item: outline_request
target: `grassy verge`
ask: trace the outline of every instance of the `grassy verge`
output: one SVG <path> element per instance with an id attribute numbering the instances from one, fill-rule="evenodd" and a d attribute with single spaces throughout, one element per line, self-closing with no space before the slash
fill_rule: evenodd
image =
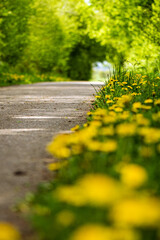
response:
<path id="1" fill-rule="evenodd" d="M 39 82 L 56 82 L 65 81 L 69 81 L 71 80 L 64 77 L 60 76 L 56 76 L 49 74 L 35 75 L 37 74 L 31 74 L 23 73 L 25 74 L 16 73 L 12 73 L 7 72 L 3 73 L 0 73 L 0 87 L 12 85 L 29 84 Z"/>
<path id="2" fill-rule="evenodd" d="M 144 75 L 132 73 L 122 73 L 114 76 L 109 81 L 97 94 L 93 109 L 88 114 L 88 122 L 81 127 L 77 126 L 73 129 L 73 133 L 69 135 L 65 134 L 57 136 L 47 147 L 48 151 L 56 157 L 57 161 L 48 166 L 50 170 L 57 173 L 56 179 L 52 182 L 41 185 L 38 191 L 34 196 L 30 196 L 20 207 L 21 212 L 30 212 L 30 219 L 33 225 L 39 234 L 39 239 L 48 240 L 160 240 L 160 234 L 160 157 L 160 79 L 158 75 Z"/>

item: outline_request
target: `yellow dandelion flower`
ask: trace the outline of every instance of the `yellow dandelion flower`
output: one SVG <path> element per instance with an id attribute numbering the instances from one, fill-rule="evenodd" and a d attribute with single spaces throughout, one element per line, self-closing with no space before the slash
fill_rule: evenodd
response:
<path id="1" fill-rule="evenodd" d="M 64 167 L 68 164 L 68 161 L 60 161 L 62 162 L 58 161 L 60 162 L 55 162 L 48 165 L 48 169 L 51 171 L 55 171 L 60 169 Z"/>
<path id="2" fill-rule="evenodd" d="M 123 240 L 138 240 L 140 239 L 138 234 L 136 232 L 126 228 L 110 228 L 102 225 L 94 224 L 88 224 L 80 227 L 72 234 L 71 239 L 72 240 Z"/>
<path id="3" fill-rule="evenodd" d="M 133 96 L 137 96 L 137 93 L 134 92 L 130 95 Z"/>
<path id="4" fill-rule="evenodd" d="M 95 112 L 94 113 L 95 116 L 105 116 L 107 114 L 107 110 L 105 109 L 97 108 Z"/>
<path id="5" fill-rule="evenodd" d="M 83 126 L 84 128 L 88 127 L 88 123 L 84 123 Z"/>
<path id="6" fill-rule="evenodd" d="M 104 124 L 108 124 L 116 122 L 116 120 L 115 116 L 105 116 L 107 117 L 103 118 L 103 122 Z"/>
<path id="7" fill-rule="evenodd" d="M 101 121 L 101 120 L 103 116 L 98 115 L 94 115 L 93 118 L 94 121 Z"/>
<path id="8" fill-rule="evenodd" d="M 142 126 L 140 125 L 144 126 L 148 126 L 150 124 L 150 120 L 146 118 L 141 114 L 137 114 L 135 117 L 135 118 L 137 125 Z"/>
<path id="9" fill-rule="evenodd" d="M 114 97 L 113 99 L 116 101 L 120 99 L 119 97 Z"/>
<path id="10" fill-rule="evenodd" d="M 132 109 L 133 112 L 138 112 L 139 109 L 141 109 L 141 105 L 143 105 L 139 102 L 135 102 L 134 104 L 133 102 Z"/>
<path id="11" fill-rule="evenodd" d="M 111 95 L 105 95 L 105 98 L 110 99 Z"/>
<path id="12" fill-rule="evenodd" d="M 76 127 L 71 128 L 71 131 L 75 131 L 79 130 L 80 126 L 78 125 L 74 126 Z"/>
<path id="13" fill-rule="evenodd" d="M 113 100 L 107 100 L 106 103 L 108 104 L 113 103 Z"/>
<path id="14" fill-rule="evenodd" d="M 148 82 L 143 80 L 142 83 L 144 85 Z"/>
<path id="15" fill-rule="evenodd" d="M 87 112 L 87 115 L 90 116 L 94 113 L 91 112 Z"/>
<path id="16" fill-rule="evenodd" d="M 99 121 L 94 121 L 92 120 L 90 124 L 90 128 L 97 128 L 101 126 L 103 124 Z"/>
<path id="17" fill-rule="evenodd" d="M 118 80 L 116 79 L 114 79 L 113 82 L 118 82 Z"/>
<path id="18" fill-rule="evenodd" d="M 107 153 L 114 152 L 117 150 L 117 142 L 114 140 L 108 140 L 107 142 L 101 143 L 99 147 L 100 151 L 107 152 Z"/>
<path id="19" fill-rule="evenodd" d="M 48 143 L 47 150 L 47 151 L 56 156 L 57 157 L 61 158 L 62 157 L 68 157 L 70 155 L 70 151 L 69 150 L 66 146 L 67 146 L 68 136 L 70 135 L 64 134 L 60 135 L 59 135 L 55 137 L 53 141 L 49 144 Z"/>
<path id="20" fill-rule="evenodd" d="M 123 112 L 123 108 L 119 107 L 117 107 L 113 110 L 115 110 L 115 112 L 119 113 Z"/>
<path id="21" fill-rule="evenodd" d="M 120 116 L 119 114 L 119 119 L 125 120 L 129 118 L 130 116 L 130 115 L 129 111 L 124 111 Z"/>
<path id="22" fill-rule="evenodd" d="M 138 134 L 143 136 L 144 138 L 145 143 L 149 144 L 156 143 L 160 140 L 160 130 L 157 128 L 156 128 L 143 127 L 139 129 Z"/>
<path id="23" fill-rule="evenodd" d="M 119 199 L 121 191 L 121 189 L 118 183 L 113 179 L 105 175 L 101 174 L 88 174 L 86 175 L 77 181 L 76 186 L 78 186 L 80 190 L 81 193 L 84 197 L 88 203 L 97 206 L 106 206 L 106 204 L 113 204 L 114 201 L 118 201 L 116 200 Z"/>
<path id="24" fill-rule="evenodd" d="M 90 126 L 86 128 L 81 130 L 82 131 L 77 132 L 77 134 L 75 135 L 71 135 L 71 137 L 70 137 L 72 141 L 70 142 L 72 143 L 76 143 L 80 144 L 78 143 L 84 144 L 95 136 L 97 135 L 98 127 L 100 125 L 96 125 L 96 124 L 95 120 Z M 98 122 L 97 122 L 98 124 L 100 123 Z M 92 124 L 95 123 L 95 125 Z M 73 137 L 73 141 L 72 139 Z"/>
<path id="25" fill-rule="evenodd" d="M 60 152 L 56 152 L 58 153 L 54 155 L 57 156 L 59 158 L 68 158 L 71 154 L 71 153 L 70 149 L 69 149 L 65 147 L 62 148 L 58 151 Z"/>
<path id="26" fill-rule="evenodd" d="M 114 104 L 108 108 L 109 110 L 110 111 L 111 111 L 118 107 L 118 105 Z"/>
<path id="27" fill-rule="evenodd" d="M 108 126 L 110 127 L 105 127 L 101 128 L 100 133 L 100 135 L 107 136 L 113 136 L 114 134 L 114 130 L 113 125 Z"/>
<path id="28" fill-rule="evenodd" d="M 112 217 L 114 219 L 115 223 L 120 225 L 123 226 L 128 226 L 133 227 L 131 226 L 140 227 L 148 227 L 159 226 L 160 218 L 160 202 L 157 198 L 143 197 L 139 198 L 135 198 L 125 199 L 121 201 L 113 208 Z"/>
<path id="29" fill-rule="evenodd" d="M 118 104 L 119 105 L 123 107 L 124 106 L 128 106 L 131 100 L 132 100 L 132 96 L 130 95 L 122 95 L 122 96 L 120 99 L 119 97 Z"/>
<path id="30" fill-rule="evenodd" d="M 20 234 L 16 228 L 10 224 L 5 222 L 0 222 L 0 240 L 19 240 L 21 239 Z"/>
<path id="31" fill-rule="evenodd" d="M 88 174 L 83 177 L 76 182 L 75 185 L 69 186 L 71 185 L 61 186 L 53 193 L 60 201 L 68 203 L 76 206 L 80 206 L 84 205 L 89 204 L 96 206 L 106 206 L 106 204 L 111 204 L 115 201 L 120 197 L 121 189 L 116 181 L 110 178 L 105 175 L 97 174 Z"/>
<path id="32" fill-rule="evenodd" d="M 71 204 L 75 206 L 82 206 L 86 204 L 86 199 L 84 195 L 82 195 L 82 193 L 81 189 L 77 186 L 76 185 L 74 186 L 67 185 L 65 186 L 60 186 L 60 187 L 56 189 L 57 190 L 53 192 L 54 197 L 58 198 L 59 201 L 65 202 Z"/>
<path id="33" fill-rule="evenodd" d="M 154 104 L 156 105 L 160 105 L 160 99 L 156 99 L 158 100 L 155 100 Z"/>
<path id="34" fill-rule="evenodd" d="M 117 134 L 124 137 L 127 136 L 132 136 L 136 134 L 136 124 L 132 123 L 121 123 L 123 124 L 119 124 L 116 129 Z"/>
<path id="35" fill-rule="evenodd" d="M 114 140 L 110 140 L 106 142 L 100 142 L 95 140 L 91 140 L 87 142 L 86 145 L 90 151 L 101 151 L 109 153 L 112 152 L 116 151 L 117 147 L 117 142 Z"/>
<path id="36" fill-rule="evenodd" d="M 146 99 L 144 102 L 145 104 L 149 104 L 153 103 L 153 100 L 151 99 Z"/>
<path id="37" fill-rule="evenodd" d="M 75 144 L 77 145 L 72 145 L 72 146 L 71 150 L 72 154 L 76 155 L 81 153 L 83 150 L 83 148 L 81 144 Z"/>
<path id="38" fill-rule="evenodd" d="M 146 110 L 150 110 L 152 107 L 151 106 L 141 105 L 141 109 Z"/>
<path id="39" fill-rule="evenodd" d="M 106 227 L 99 225 L 91 224 L 93 225 L 85 225 L 79 228 L 75 231 L 71 237 L 71 240 L 104 240 L 108 239 L 108 237 L 106 233 Z M 109 239 L 111 239 L 110 237 Z"/>
<path id="40" fill-rule="evenodd" d="M 137 86 L 137 83 L 133 83 L 132 86 Z"/>
<path id="41" fill-rule="evenodd" d="M 118 115 L 113 111 L 109 111 L 109 116 L 113 116 L 116 117 Z"/>
<path id="42" fill-rule="evenodd" d="M 132 106 L 134 108 L 132 109 L 138 110 L 136 109 L 141 109 L 141 105 L 142 106 L 141 102 L 134 102 Z"/>
<path id="43" fill-rule="evenodd" d="M 100 149 L 101 143 L 98 141 L 94 140 L 90 140 L 86 142 L 86 147 L 87 145 L 88 150 L 93 151 L 100 151 Z"/>
<path id="44" fill-rule="evenodd" d="M 121 176 L 121 181 L 126 185 L 129 187 L 134 188 L 139 187 L 145 183 L 148 177 L 147 178 L 147 173 L 145 169 L 142 167 L 138 165 L 134 164 L 128 164 L 124 165 L 120 170 Z"/>

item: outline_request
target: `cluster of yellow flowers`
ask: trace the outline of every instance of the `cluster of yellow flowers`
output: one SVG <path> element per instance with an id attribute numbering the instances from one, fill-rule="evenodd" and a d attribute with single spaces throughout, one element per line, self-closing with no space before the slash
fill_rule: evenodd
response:
<path id="1" fill-rule="evenodd" d="M 37 74 L 33 75 L 29 74 L 22 75 L 24 74 L 10 73 L 4 73 L 2 74 L 1 85 L 16 84 L 30 84 L 36 82 L 52 81 L 56 82 L 67 81 L 72 81 L 68 78 L 55 76 L 52 76 L 47 74 L 43 74 L 39 75 Z"/>
<path id="2" fill-rule="evenodd" d="M 22 79 L 22 81 L 25 77 L 25 76 L 21 74 L 22 75 L 18 74 L 12 74 L 6 73 L 5 76 L 9 78 L 16 79 L 14 80 Z"/>
<path id="3" fill-rule="evenodd" d="M 147 144 L 158 143 L 160 140 L 160 129 L 156 127 L 150 127 L 152 120 L 160 121 L 160 110 L 148 117 L 147 112 L 151 111 L 152 108 L 160 105 L 160 99 L 149 99 L 151 98 L 144 99 L 144 102 L 136 101 L 136 96 L 142 94 L 144 86 L 148 83 L 142 75 L 141 79 L 139 75 L 137 77 L 139 81 L 134 82 L 130 85 L 125 82 L 120 82 L 116 80 L 111 79 L 107 85 L 102 89 L 103 93 L 107 91 L 104 98 L 100 95 L 97 96 L 97 101 L 103 101 L 105 105 L 106 109 L 98 108 L 94 113 L 87 113 L 92 115 L 92 121 L 83 129 L 70 135 L 65 135 L 59 136 L 48 146 L 48 150 L 57 157 L 62 158 L 66 158 L 73 154 L 78 154 L 82 152 L 86 149 L 93 151 L 99 151 L 112 152 L 117 149 L 117 141 L 114 139 L 117 139 L 119 135 L 121 137 L 138 136 L 143 138 L 143 142 Z M 127 94 L 123 94 L 123 90 L 122 86 L 127 87 Z M 110 138 L 100 141 L 96 139 L 102 139 L 102 135 Z M 152 87 L 155 91 L 156 84 L 152 82 Z M 138 89 L 138 93 L 133 91 L 134 88 Z M 78 130 L 77 126 L 72 130 Z M 114 93 L 111 92 L 111 89 L 114 89 Z"/>
<path id="4" fill-rule="evenodd" d="M 75 231 L 71 238 L 71 240 L 109 240 L 139 240 L 139 236 L 134 232 L 130 229 L 115 227 L 110 228 L 105 226 L 105 225 L 92 224 L 88 224 L 81 227 Z"/>
<path id="5" fill-rule="evenodd" d="M 47 150 L 57 158 L 57 161 L 49 165 L 50 170 L 62 169 L 63 173 L 72 171 L 76 173 L 70 184 L 60 184 L 53 192 L 52 197 L 66 206 L 72 206 L 80 209 L 86 207 L 91 207 L 96 209 L 103 209 L 105 216 L 103 220 L 91 221 L 84 220 L 85 224 L 79 225 L 70 235 L 70 240 L 140 240 L 145 239 L 145 230 L 155 231 L 154 240 L 157 240 L 160 233 L 160 199 L 157 192 L 158 185 L 151 191 L 147 184 L 151 181 L 150 176 L 155 175 L 154 170 L 159 167 L 158 158 L 160 154 L 160 130 L 159 126 L 160 120 L 160 99 L 158 95 L 160 88 L 160 79 L 157 78 L 149 82 L 145 76 L 138 75 L 133 79 L 129 80 L 129 74 L 124 82 L 117 79 L 111 79 L 106 86 L 104 86 L 96 97 L 95 103 L 96 109 L 88 113 L 89 121 L 81 127 L 77 126 L 72 129 L 74 133 L 59 135 L 47 146 Z M 68 227 L 74 225 L 77 220 L 77 214 L 67 208 L 56 214 L 56 221 L 62 226 Z M 154 183 L 156 184 L 156 178 L 153 177 Z"/>
<path id="6" fill-rule="evenodd" d="M 160 150 L 160 129 L 157 127 L 151 127 L 151 120 L 143 115 L 142 113 L 138 113 L 132 114 L 128 111 L 124 111 L 120 113 L 113 111 L 109 111 L 105 109 L 97 109 L 93 114 L 93 121 L 89 122 L 87 127 L 84 128 L 71 134 L 58 135 L 54 140 L 54 141 L 49 144 L 47 148 L 50 153 L 59 158 L 67 158 L 73 155 L 82 153 L 85 151 L 100 151 L 108 153 L 115 152 L 118 147 L 118 142 L 120 138 L 125 138 L 134 137 L 140 140 L 141 147 L 139 150 L 142 154 L 144 147 L 151 148 L 153 153 Z M 158 113 L 153 114 L 153 118 L 160 122 L 160 112 L 156 112 Z M 132 104 L 135 106 L 135 103 Z"/>

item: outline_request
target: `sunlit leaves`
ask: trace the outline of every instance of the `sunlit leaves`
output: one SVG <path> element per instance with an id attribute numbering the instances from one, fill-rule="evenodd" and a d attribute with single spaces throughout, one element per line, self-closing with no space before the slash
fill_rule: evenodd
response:
<path id="1" fill-rule="evenodd" d="M 89 22 L 88 26 L 88 30 L 90 33 L 90 35 L 95 37 L 103 43 L 112 47 L 113 51 L 109 51 L 107 55 L 109 60 L 111 60 L 115 63 L 120 62 L 120 56 L 125 60 L 132 62 L 134 58 L 142 64 L 143 66 L 148 67 L 141 62 L 146 63 L 146 57 L 149 61 L 149 64 L 153 65 L 159 54 L 160 37 L 159 30 L 160 8 L 160 4 L 158 0 L 147 0 L 143 1 L 137 0 L 114 0 L 116 1 L 110 0 L 106 1 L 102 0 L 94 1 L 96 0 L 91 0 L 90 11 L 92 10 L 94 16 L 92 21 Z M 115 53 L 118 57 L 119 61 L 114 57 Z"/>

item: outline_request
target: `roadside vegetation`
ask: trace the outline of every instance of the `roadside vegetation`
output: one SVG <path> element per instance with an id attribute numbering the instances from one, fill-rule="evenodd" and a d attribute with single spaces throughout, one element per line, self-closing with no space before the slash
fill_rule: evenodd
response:
<path id="1" fill-rule="evenodd" d="M 8 73 L 2 73 L 1 76 L 1 80 L 0 85 L 1 87 L 5 86 L 14 85 L 25 84 L 29 84 L 39 82 L 58 82 L 71 81 L 71 79 L 60 75 L 59 76 L 48 74 L 44 74 L 38 75 L 27 73 L 21 74 L 13 73 L 6 72 Z"/>
<path id="2" fill-rule="evenodd" d="M 115 240 L 119 240 L 123 239 L 128 240 L 158 240 L 160 232 L 160 187 L 159 183 L 160 177 L 159 171 L 160 141 L 160 77 L 155 75 L 150 76 L 128 72 L 122 72 L 113 76 L 104 87 L 97 92 L 96 99 L 93 105 L 93 109 L 88 113 L 88 121 L 82 126 L 77 126 L 72 129 L 73 133 L 59 135 L 47 146 L 47 150 L 58 160 L 47 167 L 56 174 L 56 178 L 51 182 L 43 184 L 40 186 L 36 194 L 20 206 L 20 211 L 30 211 L 30 219 L 33 225 L 40 235 L 40 239 L 51 240 L 58 239 L 62 240 L 66 239 L 73 240 L 104 240 L 108 239 Z"/>
<path id="3" fill-rule="evenodd" d="M 90 79 L 92 62 L 106 60 L 115 65 L 116 69 L 106 81 L 105 85 L 97 91 L 92 108 L 88 114 L 86 123 L 82 126 L 75 126 L 70 134 L 59 135 L 48 144 L 47 151 L 57 160 L 47 166 L 53 173 L 53 181 L 41 184 L 35 194 L 29 194 L 25 201 L 19 206 L 19 211 L 27 215 L 38 235 L 38 240 L 160 240 L 160 160 L 160 54 L 160 35 L 159 31 L 160 17 L 160 5 L 159 0 L 147 0 L 143 1 L 121 0 L 110 1 L 98 0 L 90 0 L 88 4 L 83 1 L 36 1 L 32 6 L 33 12 L 29 18 L 27 31 L 28 41 L 23 50 L 24 56 L 15 64 L 15 69 L 23 69 L 25 65 L 28 73 L 33 71 L 41 80 L 41 74 L 49 74 L 44 79 L 48 81 L 54 74 L 59 73 L 72 79 Z M 4 223 L 0 225 L 0 237 L 4 231 L 5 240 L 11 240 L 6 229 L 11 229 L 10 225 Z M 1 57 L 3 64 L 13 65 L 5 60 L 13 58 L 2 51 Z M 3 37 L 1 37 L 1 49 L 5 49 Z M 12 240 L 19 240 L 17 230 Z M 25 79 L 29 79 L 29 75 L 25 75 Z M 0 36 L 4 36 L 3 30 Z M 10 233 L 16 231 L 12 229 Z"/>

